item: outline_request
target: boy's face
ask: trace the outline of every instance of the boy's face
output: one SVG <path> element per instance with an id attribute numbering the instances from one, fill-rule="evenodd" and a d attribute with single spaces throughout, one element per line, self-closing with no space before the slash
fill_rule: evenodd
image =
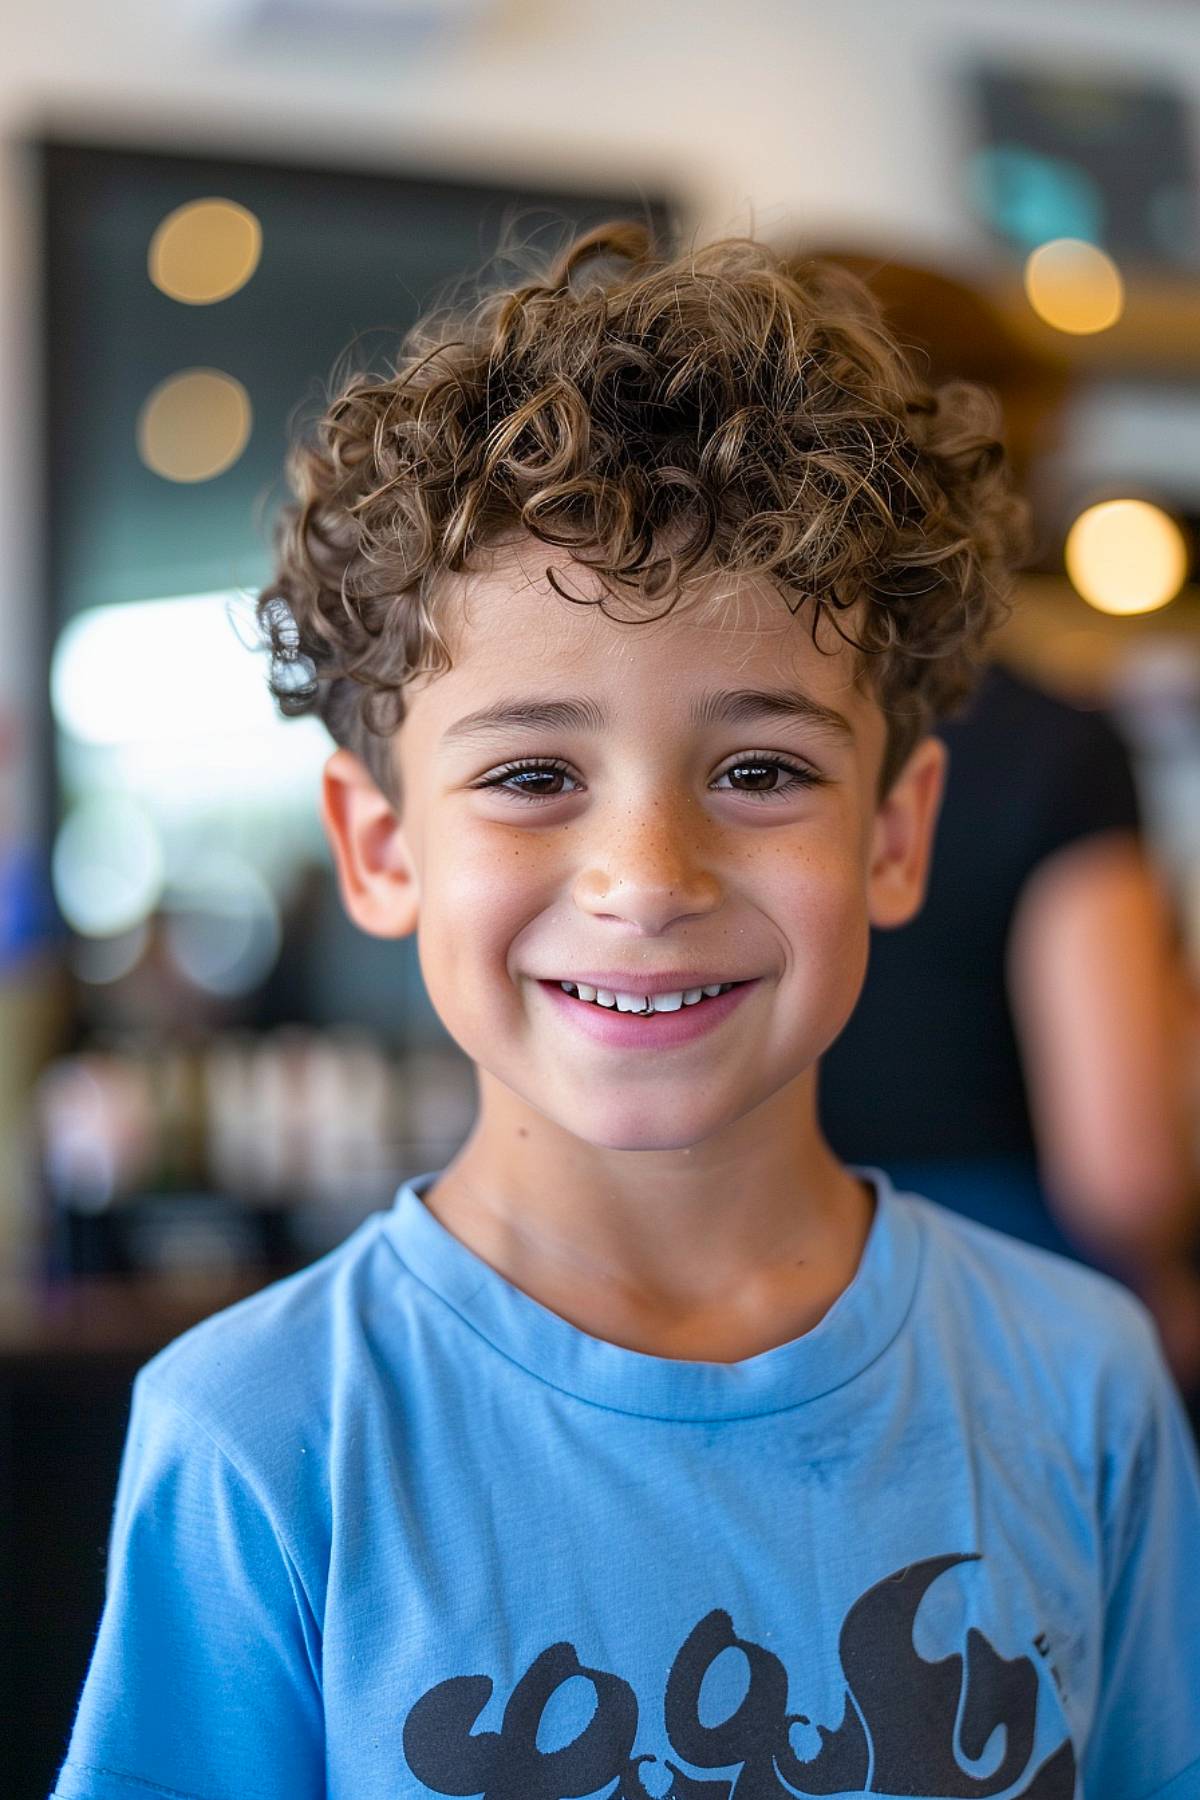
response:
<path id="1" fill-rule="evenodd" d="M 322 809 L 350 916 L 371 934 L 399 937 L 417 931 L 420 967 L 433 1007 L 514 1126 L 533 1113 L 597 1148 L 657 1150 L 697 1146 L 800 1083 L 811 1103 L 814 1065 L 850 1017 L 865 975 L 869 925 L 902 925 L 920 906 L 947 760 L 943 743 L 924 738 L 880 807 L 874 797 L 885 744 L 885 719 L 866 686 L 854 686 L 855 654 L 830 630 L 814 648 L 806 611 L 793 618 L 777 591 L 758 578 L 712 577 L 729 597 L 713 622 L 699 623 L 686 597 L 664 620 L 633 624 L 634 608 L 608 601 L 616 620 L 556 595 L 542 572 L 553 564 L 568 591 L 590 596 L 600 589 L 568 556 L 529 540 L 455 586 L 447 633 L 455 667 L 406 691 L 407 715 L 392 747 L 404 800 L 399 818 L 356 758 L 340 750 L 328 762 Z M 540 984 L 608 970 L 629 972 L 624 987 L 636 993 L 638 974 L 703 970 L 708 983 L 759 979 L 721 1024 L 688 1042 L 655 1052 L 593 1041 Z M 742 688 L 802 694 L 845 719 L 845 730 L 818 719 L 765 714 L 712 724 L 692 721 L 700 700 Z M 605 717 L 603 728 L 517 725 L 462 731 L 466 716 L 504 703 L 579 699 Z M 530 760 L 560 762 L 564 771 L 484 786 L 491 775 Z M 771 758 L 820 777 L 810 785 L 760 766 Z"/>

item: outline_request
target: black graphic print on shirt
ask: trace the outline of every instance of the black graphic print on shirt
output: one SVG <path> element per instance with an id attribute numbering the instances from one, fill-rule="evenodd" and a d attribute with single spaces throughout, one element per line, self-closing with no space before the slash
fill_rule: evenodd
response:
<path id="1" fill-rule="evenodd" d="M 410 1707 L 403 1730 L 403 1751 L 415 1777 L 434 1793 L 494 1800 L 573 1800 L 603 1792 L 606 1800 L 773 1800 L 852 1793 L 938 1800 L 985 1800 L 1027 1781 L 1012 1800 L 1073 1800 L 1076 1764 L 1069 1737 L 1034 1769 L 1039 1672 L 1031 1657 L 1003 1658 L 973 1626 L 966 1632 L 965 1653 L 927 1662 L 914 1648 L 913 1628 L 920 1601 L 939 1575 L 978 1556 L 947 1555 L 906 1566 L 868 1590 L 850 1607 L 839 1637 L 839 1651 L 846 1690 L 842 1720 L 833 1729 L 787 1710 L 788 1672 L 774 1652 L 737 1635 L 730 1614 L 715 1608 L 699 1621 L 680 1646 L 667 1676 L 662 1723 L 674 1756 L 633 1755 L 640 1713 L 633 1687 L 617 1674 L 583 1665 L 570 1642 L 554 1643 L 536 1657 L 511 1691 L 498 1732 L 473 1729 L 494 1688 L 487 1675 L 457 1675 L 433 1685 Z M 592 1685 L 596 1706 L 586 1726 L 569 1742 L 551 1751 L 537 1748 L 543 1713 L 562 1684 L 580 1676 Z M 744 1654 L 749 1677 L 743 1699 L 729 1717 L 711 1726 L 701 1721 L 700 1692 L 707 1669 L 730 1647 Z M 978 1764 L 993 1733 L 1003 1726 L 1001 1760 L 985 1778 L 971 1775 L 958 1756 Z M 815 1726 L 821 1748 L 805 1761 L 792 1748 L 791 1726 Z"/>

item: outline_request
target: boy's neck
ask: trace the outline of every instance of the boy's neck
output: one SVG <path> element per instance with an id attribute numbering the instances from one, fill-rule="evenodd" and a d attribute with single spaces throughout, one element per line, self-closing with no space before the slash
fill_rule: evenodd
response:
<path id="1" fill-rule="evenodd" d="M 425 1205 L 444 1227 L 516 1287 L 587 1334 L 646 1354 L 692 1361 L 736 1362 L 811 1331 L 850 1283 L 859 1265 L 875 1211 L 871 1186 L 850 1174 L 827 1147 L 812 1118 L 811 1089 L 805 1097 L 791 1093 L 784 1134 L 777 1119 L 738 1122 L 756 1128 L 686 1150 L 640 1154 L 596 1149 L 562 1133 L 539 1115 L 526 1113 L 516 1130 L 509 1106 L 484 1104 L 471 1137 L 424 1196 Z"/>

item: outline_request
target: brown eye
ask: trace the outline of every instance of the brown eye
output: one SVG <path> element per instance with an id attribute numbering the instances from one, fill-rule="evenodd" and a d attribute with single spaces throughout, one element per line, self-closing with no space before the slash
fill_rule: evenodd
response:
<path id="1" fill-rule="evenodd" d="M 508 787 L 508 783 L 520 777 L 532 776 L 537 781 L 565 777 L 572 779 L 566 766 L 560 762 L 548 762 L 538 761 L 512 765 L 500 770 L 477 785 L 483 788 L 496 790 L 529 801 L 560 798 L 560 793 L 539 791 L 531 784 L 524 784 L 518 787 Z"/>
<path id="2" fill-rule="evenodd" d="M 754 799 L 772 799 L 791 796 L 798 789 L 820 784 L 825 779 L 811 769 L 774 757 L 745 757 L 727 769 L 719 779 L 729 776 L 743 776 L 748 770 L 757 774 L 781 772 L 790 778 L 769 788 L 760 787 L 747 789 L 737 788 L 730 790 Z"/>

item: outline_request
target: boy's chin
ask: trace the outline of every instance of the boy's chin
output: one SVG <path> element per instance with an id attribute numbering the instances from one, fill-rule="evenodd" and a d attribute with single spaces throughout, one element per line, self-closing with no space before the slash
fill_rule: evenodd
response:
<path id="1" fill-rule="evenodd" d="M 711 1140 L 711 1135 L 698 1136 L 693 1133 L 681 1134 L 668 1134 L 658 1129 L 653 1131 L 636 1133 L 626 1132 L 614 1132 L 602 1136 L 591 1132 L 585 1141 L 596 1150 L 650 1153 L 683 1153 L 700 1150 Z"/>
<path id="2" fill-rule="evenodd" d="M 720 1112 L 690 1107 L 673 1118 L 663 1117 L 665 1109 L 661 1104 L 653 1116 L 647 1116 L 644 1099 L 637 1109 L 616 1106 L 605 1110 L 589 1106 L 586 1117 L 578 1117 L 573 1109 L 546 1115 L 581 1144 L 600 1152 L 660 1154 L 701 1153 L 707 1145 L 717 1145 L 723 1133 L 739 1121 L 725 1106 Z"/>

